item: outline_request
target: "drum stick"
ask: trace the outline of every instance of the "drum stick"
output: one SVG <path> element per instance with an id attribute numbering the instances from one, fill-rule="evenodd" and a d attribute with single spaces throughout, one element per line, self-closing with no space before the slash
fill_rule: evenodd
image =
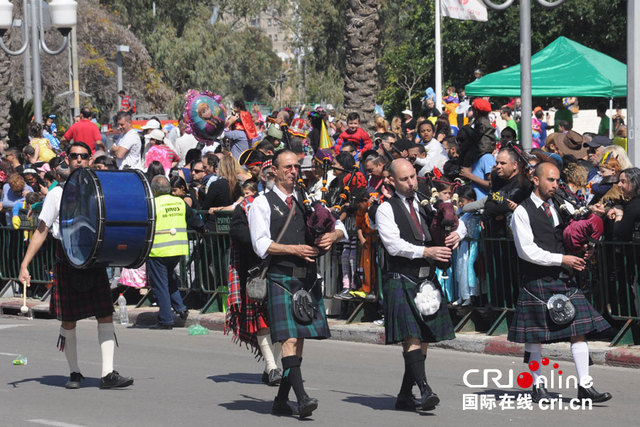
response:
<path id="1" fill-rule="evenodd" d="M 29 310 L 26 304 L 26 299 L 27 285 L 27 281 L 25 280 L 23 280 L 23 303 L 20 310 L 22 314 L 26 314 L 28 311 Z"/>

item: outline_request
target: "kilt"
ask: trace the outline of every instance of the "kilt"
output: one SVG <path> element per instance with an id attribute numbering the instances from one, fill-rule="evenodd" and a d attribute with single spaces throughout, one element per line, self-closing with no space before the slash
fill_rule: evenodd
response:
<path id="1" fill-rule="evenodd" d="M 526 289 L 543 301 L 547 301 L 553 294 L 561 293 L 567 295 L 571 292 L 576 292 L 570 298 L 576 310 L 576 317 L 569 325 L 557 325 L 551 320 L 545 305 L 536 299 L 523 289 L 521 288 L 514 317 L 508 333 L 508 340 L 513 342 L 526 343 L 545 343 L 568 340 L 571 336 L 584 335 L 594 331 L 602 332 L 611 326 L 590 304 L 580 289 L 573 287 L 566 280 L 556 279 L 549 281 L 539 279 L 525 283 Z"/>
<path id="2" fill-rule="evenodd" d="M 94 316 L 98 318 L 109 316 L 113 314 L 114 308 L 111 298 L 110 284 L 105 268 L 77 269 L 70 265 L 64 258 L 61 245 L 58 240 L 56 251 L 56 262 L 54 268 L 54 278 L 50 303 L 50 313 L 55 315 L 59 321 L 75 321 Z M 74 284 L 93 283 L 87 290 L 82 290 L 81 286 L 74 287 Z"/>
<path id="3" fill-rule="evenodd" d="M 439 309 L 435 314 L 428 316 L 421 315 L 413 302 L 418 291 L 417 284 L 405 276 L 394 273 L 388 273 L 383 279 L 383 289 L 385 320 L 385 344 L 391 344 L 401 342 L 410 337 L 416 338 L 423 342 L 437 342 L 455 338 L 452 322 L 448 311 L 446 297 L 442 294 L 442 302 Z M 434 276 L 433 283 L 442 291 L 440 285 Z"/>
<path id="4" fill-rule="evenodd" d="M 274 281 L 283 286 L 293 293 L 300 289 L 311 289 L 316 278 L 299 278 L 287 276 L 282 274 L 269 272 L 267 275 L 268 309 L 272 342 L 279 342 L 291 338 L 306 338 L 323 339 L 331 337 L 326 317 L 322 293 L 322 288 L 319 283 L 310 291 L 318 305 L 319 309 L 311 323 L 306 326 L 295 321 L 292 310 L 292 296 L 273 283 Z"/>

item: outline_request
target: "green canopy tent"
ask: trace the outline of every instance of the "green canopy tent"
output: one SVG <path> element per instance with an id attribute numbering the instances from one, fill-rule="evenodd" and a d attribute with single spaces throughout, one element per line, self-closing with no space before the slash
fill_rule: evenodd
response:
<path id="1" fill-rule="evenodd" d="M 623 97 L 627 95 L 627 69 L 626 65 L 608 56 L 564 37 L 560 37 L 531 57 L 532 97 L 572 96 L 581 97 L 604 97 L 608 98 Z M 465 92 L 467 96 L 520 96 L 520 64 L 487 75 L 465 86 Z"/>

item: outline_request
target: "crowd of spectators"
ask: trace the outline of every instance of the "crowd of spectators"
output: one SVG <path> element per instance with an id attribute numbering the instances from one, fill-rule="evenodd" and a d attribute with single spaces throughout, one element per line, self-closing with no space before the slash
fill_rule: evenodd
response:
<path id="1" fill-rule="evenodd" d="M 220 211 L 233 211 L 246 196 L 264 193 L 272 188 L 274 179 L 270 158 L 285 146 L 297 154 L 306 188 L 312 201 L 324 202 L 344 223 L 350 238 L 341 247 L 341 280 L 336 299 L 366 298 L 373 290 L 372 248 L 376 239 L 375 209 L 379 203 L 394 193 L 388 182 L 388 165 L 395 158 L 406 158 L 413 164 L 419 177 L 421 193 L 434 207 L 441 203 L 455 203 L 461 220 L 467 225 L 469 236 L 453 256 L 455 275 L 443 283 L 448 297 L 457 304 L 470 305 L 474 296 L 481 298 L 482 287 L 476 271 L 479 252 L 476 242 L 481 230 L 489 237 L 509 237 L 509 215 L 531 192 L 531 165 L 544 161 L 556 162 L 562 172 L 564 193 L 576 207 L 585 206 L 604 219 L 606 239 L 628 239 L 630 223 L 624 216 L 624 208 L 638 189 L 626 151 L 624 118 L 619 110 L 613 117 L 616 139 L 595 133 L 580 134 L 572 130 L 572 112 L 559 100 L 555 101 L 555 123 L 550 123 L 550 115 L 538 106 L 531 114 L 534 143 L 531 152 L 523 151 L 518 139 L 525 116 L 517 99 L 505 105 L 492 105 L 488 99 L 469 99 L 450 86 L 443 106 L 436 106 L 431 98 L 424 100 L 419 112 L 406 110 L 389 121 L 381 116 L 375 116 L 375 128 L 371 134 L 362 127 L 357 111 L 341 117 L 331 106 L 298 113 L 286 108 L 265 116 L 255 107 L 248 111 L 242 101 L 237 101 L 227 119 L 225 134 L 217 141 L 200 141 L 185 131 L 183 124 L 163 126 L 157 118 L 150 119 L 138 130 L 133 127 L 131 111 L 120 111 L 115 119 L 120 133 L 112 140 L 101 134 L 88 109 L 83 109 L 79 120 L 70 127 L 59 140 L 52 115 L 44 125 L 33 123 L 29 126 L 30 143 L 21 149 L 7 149 L 0 163 L 2 223 L 6 225 L 22 223 L 35 215 L 48 191 L 57 186 L 66 165 L 62 149 L 71 141 L 83 141 L 93 149 L 89 167 L 102 170 L 134 168 L 144 170 L 149 178 L 162 173 L 170 179 L 173 194 L 201 212 L 209 229 L 214 229 L 215 214 Z M 321 149 L 324 131 L 334 146 Z M 495 122 L 499 115 L 506 124 L 501 130 Z M 500 277 L 494 276 L 494 288 L 500 288 Z M 444 278 L 453 272 L 440 271 Z"/>

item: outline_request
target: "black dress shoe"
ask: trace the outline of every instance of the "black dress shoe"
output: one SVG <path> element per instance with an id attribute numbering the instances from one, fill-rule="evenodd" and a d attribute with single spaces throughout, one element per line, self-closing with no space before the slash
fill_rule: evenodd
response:
<path id="1" fill-rule="evenodd" d="M 75 372 L 70 373 L 70 377 L 69 381 L 65 384 L 65 388 L 70 389 L 76 389 L 80 388 L 81 382 L 84 378 L 81 373 Z"/>
<path id="2" fill-rule="evenodd" d="M 298 402 L 298 415 L 300 419 L 305 418 L 311 415 L 314 410 L 318 408 L 318 403 L 317 399 L 313 398 L 307 396 L 307 397 Z"/>
<path id="3" fill-rule="evenodd" d="M 418 403 L 418 409 L 425 411 L 429 411 L 435 409 L 436 405 L 438 405 L 440 401 L 438 395 L 434 393 L 428 384 L 426 377 L 421 380 L 417 382 L 421 392 L 421 397 Z"/>
<path id="4" fill-rule="evenodd" d="M 283 416 L 298 416 L 298 405 L 290 401 L 278 400 L 277 397 L 274 401 L 271 411 L 272 415 Z"/>
<path id="5" fill-rule="evenodd" d="M 177 312 L 178 315 L 182 321 L 186 321 L 189 315 L 189 313 L 188 309 L 183 310 L 185 311 Z"/>
<path id="6" fill-rule="evenodd" d="M 133 384 L 134 379 L 130 377 L 125 377 L 121 376 L 116 370 L 101 378 L 100 388 L 105 389 L 120 388 L 127 387 Z"/>
<path id="7" fill-rule="evenodd" d="M 282 379 L 282 374 L 279 369 L 273 369 L 268 373 L 267 384 L 267 385 L 271 386 L 275 386 L 279 385 Z"/>
<path id="8" fill-rule="evenodd" d="M 546 399 L 548 401 L 553 398 L 552 397 L 544 386 L 545 385 L 540 385 L 536 386 L 534 385 L 532 389 L 531 396 L 533 404 L 534 403 L 539 403 L 542 399 Z"/>
<path id="9" fill-rule="evenodd" d="M 156 330 L 171 330 L 173 329 L 173 325 L 171 324 L 167 324 L 159 323 L 159 322 L 149 327 L 149 329 Z"/>
<path id="10" fill-rule="evenodd" d="M 407 395 L 403 394 L 398 394 L 395 404 L 395 409 L 399 410 L 416 412 L 417 404 L 415 397 L 411 394 Z"/>
<path id="11" fill-rule="evenodd" d="M 431 392 L 426 394 L 421 397 L 418 407 L 418 409 L 425 411 L 429 411 L 434 410 L 437 405 L 439 404 L 440 400 L 437 394 Z"/>
<path id="12" fill-rule="evenodd" d="M 593 386 L 588 388 L 583 388 L 585 387 L 578 386 L 578 399 L 590 399 L 594 403 L 600 403 L 605 402 L 611 399 L 612 395 L 608 392 L 600 393 L 595 390 Z"/>

